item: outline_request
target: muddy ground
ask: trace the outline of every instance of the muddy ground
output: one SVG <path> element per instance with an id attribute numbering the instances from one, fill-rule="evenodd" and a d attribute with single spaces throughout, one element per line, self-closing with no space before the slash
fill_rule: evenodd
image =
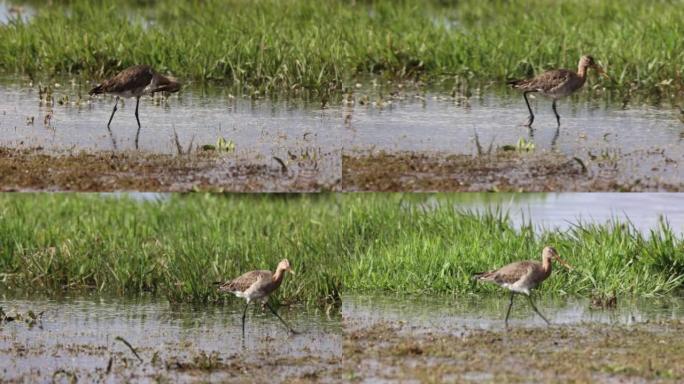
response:
<path id="1" fill-rule="evenodd" d="M 246 333 L 240 334 L 240 308 L 218 306 L 200 308 L 172 306 L 153 298 L 125 301 L 100 298 L 96 301 L 85 297 L 71 298 L 61 301 L 46 300 L 26 301 L 4 300 L 0 294 L 0 383 L 149 382 L 153 383 L 180 382 L 220 382 L 237 383 L 260 382 L 331 382 L 342 361 L 342 337 L 338 316 L 334 313 L 327 315 L 308 310 L 285 308 L 280 312 L 294 322 L 300 334 L 290 334 L 271 316 L 256 308 L 249 314 Z"/>
<path id="2" fill-rule="evenodd" d="M 516 327 L 485 330 L 464 330 L 458 333 L 442 333 L 414 327 L 404 322 L 380 322 L 344 333 L 344 376 L 352 382 L 411 382 L 420 383 L 455 382 L 510 382 L 514 383 L 545 382 L 589 383 L 593 382 L 614 383 L 675 383 L 684 381 L 684 322 L 677 320 L 630 325 L 584 324 L 528 328 Z M 347 325 L 355 329 L 355 324 Z"/>
<path id="3" fill-rule="evenodd" d="M 430 191 L 476 192 L 495 191 L 508 192 L 595 191 L 679 191 L 684 189 L 684 183 L 676 179 L 664 180 L 656 175 L 640 177 L 610 159 L 583 159 L 549 151 L 532 153 L 498 150 L 490 154 L 477 156 L 415 153 L 405 152 L 392 153 L 382 152 L 345 156 L 342 162 L 342 189 L 349 191 Z M 660 160 L 662 167 L 677 167 L 664 154 Z"/>
<path id="4" fill-rule="evenodd" d="M 116 344 L 113 350 L 104 346 L 86 343 L 78 344 L 60 344 L 49 346 L 37 343 L 28 347 L 20 343 L 14 342 L 11 347 L 0 352 L 0 359 L 5 360 L 0 365 L 0 382 L 7 383 L 50 382 L 64 383 L 87 382 L 200 382 L 216 381 L 230 383 L 267 382 L 331 382 L 342 361 L 340 357 L 322 357 L 314 353 L 297 357 L 272 356 L 266 351 L 262 351 L 256 356 L 251 352 L 228 354 L 217 351 L 207 351 L 182 343 L 172 346 L 164 345 L 157 349 L 147 348 L 135 348 L 140 359 L 122 343 Z M 69 369 L 33 369 L 18 376 L 14 373 L 8 377 L 8 367 L 21 366 L 22 362 L 49 358 L 58 359 L 72 362 Z M 6 337 L 0 332 L 0 340 Z M 265 340 L 265 342 L 277 342 L 277 340 Z M 92 364 L 92 360 L 100 363 Z"/>
<path id="5" fill-rule="evenodd" d="M 290 167 L 281 160 L 273 159 L 257 162 L 246 162 L 211 152 L 199 152 L 182 155 L 156 154 L 132 151 L 115 152 L 111 151 L 88 152 L 84 151 L 68 152 L 50 152 L 39 149 L 22 149 L 0 148 L 0 191 L 86 191 L 91 192 L 132 191 L 181 192 L 198 190 L 209 191 L 230 191 L 249 192 L 272 191 L 318 191 L 329 187 L 325 176 L 321 176 L 315 167 Z"/>
<path id="6" fill-rule="evenodd" d="M 128 190 L 141 191 L 178 192 L 199 190 L 241 192 L 268 191 L 289 192 L 341 191 L 554 191 L 684 191 L 684 181 L 679 177 L 678 164 L 663 152 L 623 154 L 618 162 L 613 158 L 578 158 L 551 151 L 532 153 L 500 149 L 484 155 L 455 155 L 436 153 L 358 151 L 344 154 L 341 160 L 325 159 L 329 163 L 341 162 L 341 169 L 319 166 L 318 160 L 269 158 L 247 160 L 210 151 L 197 151 L 191 154 L 175 155 L 128 151 L 118 152 L 46 151 L 39 148 L 27 149 L 0 148 L 0 190 L 85 191 L 99 192 Z M 654 172 L 634 172 L 633 166 L 643 164 L 641 156 L 647 157 Z M 668 179 L 661 174 L 670 174 Z"/>

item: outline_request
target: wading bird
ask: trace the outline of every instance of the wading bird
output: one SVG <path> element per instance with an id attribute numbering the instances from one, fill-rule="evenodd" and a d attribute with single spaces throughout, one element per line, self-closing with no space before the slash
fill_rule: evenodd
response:
<path id="1" fill-rule="evenodd" d="M 601 67 L 597 64 L 592 56 L 585 55 L 580 58 L 577 72 L 565 69 L 556 69 L 547 71 L 531 79 L 515 80 L 507 82 L 512 87 L 523 91 L 523 95 L 529 112 L 529 118 L 526 126 L 531 127 L 534 120 L 534 116 L 527 97 L 529 93 L 539 92 L 543 95 L 552 99 L 552 108 L 557 120 L 558 127 L 560 124 L 560 117 L 556 108 L 556 101 L 575 92 L 583 86 L 586 80 L 587 70 L 592 67 L 601 75 L 607 76 Z"/>
<path id="2" fill-rule="evenodd" d="M 106 80 L 89 91 L 89 95 L 101 94 L 105 93 L 115 95 L 116 99 L 113 110 L 107 125 L 109 130 L 114 114 L 117 110 L 118 102 L 120 97 L 128 98 L 132 97 L 136 97 L 136 104 L 135 115 L 138 126 L 138 134 L 136 134 L 136 148 L 141 125 L 138 112 L 139 110 L 139 103 L 141 96 L 158 92 L 176 92 L 180 90 L 181 84 L 172 78 L 163 76 L 155 71 L 149 66 L 145 65 L 138 65 L 127 68 L 110 79 Z"/>
<path id="3" fill-rule="evenodd" d="M 547 246 L 542 250 L 542 263 L 531 261 L 523 261 L 511 263 L 500 268 L 489 272 L 474 274 L 473 279 L 481 281 L 494 283 L 510 291 L 510 301 L 505 319 L 505 325 L 508 326 L 508 320 L 513 303 L 515 294 L 523 294 L 527 296 L 530 304 L 536 313 L 548 324 L 550 323 L 537 309 L 529 292 L 540 284 L 551 275 L 552 269 L 551 263 L 553 259 L 570 269 L 570 266 L 559 257 L 557 252 L 553 247 Z"/>
<path id="4" fill-rule="evenodd" d="M 271 306 L 268 302 L 269 295 L 280 286 L 283 280 L 285 272 L 289 272 L 295 274 L 291 268 L 288 259 L 283 259 L 277 266 L 275 273 L 265 270 L 256 270 L 248 272 L 238 277 L 219 286 L 218 291 L 233 293 L 235 296 L 246 299 L 246 303 L 243 311 L 242 320 L 242 331 L 244 337 L 245 329 L 245 321 L 247 309 L 249 305 L 252 301 L 260 301 L 267 306 L 270 310 L 288 329 L 291 333 L 296 333 L 279 315 Z"/>

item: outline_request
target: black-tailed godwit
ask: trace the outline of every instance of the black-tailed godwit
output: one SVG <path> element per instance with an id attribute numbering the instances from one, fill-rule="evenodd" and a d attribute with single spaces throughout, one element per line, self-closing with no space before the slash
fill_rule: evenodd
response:
<path id="1" fill-rule="evenodd" d="M 552 99 L 552 108 L 557 120 L 558 127 L 560 124 L 560 117 L 556 108 L 556 101 L 573 93 L 581 88 L 584 84 L 586 80 L 587 70 L 590 68 L 596 69 L 599 74 L 607 76 L 601 67 L 597 64 L 592 56 L 586 55 L 580 58 L 577 72 L 566 69 L 556 69 L 547 71 L 531 79 L 515 80 L 507 82 L 512 87 L 523 91 L 523 95 L 530 115 L 526 126 L 531 127 L 534 120 L 534 116 L 527 97 L 529 93 L 539 92 L 543 95 Z"/>
<path id="2" fill-rule="evenodd" d="M 568 264 L 560 258 L 557 252 L 553 247 L 547 246 L 542 250 L 542 263 L 531 261 L 522 261 L 509 264 L 495 270 L 474 275 L 475 280 L 494 283 L 510 291 L 510 301 L 505 319 L 505 325 L 508 326 L 508 320 L 513 303 L 515 294 L 523 294 L 527 296 L 530 304 L 536 313 L 548 324 L 550 323 L 537 309 L 531 297 L 531 290 L 538 286 L 551 275 L 552 270 L 551 261 L 555 260 L 569 268 Z"/>
<path id="3" fill-rule="evenodd" d="M 233 293 L 235 296 L 246 299 L 246 303 L 243 311 L 242 320 L 242 331 L 244 336 L 245 328 L 245 321 L 247 309 L 249 305 L 252 301 L 259 301 L 266 305 L 270 310 L 288 329 L 291 333 L 296 333 L 279 315 L 271 306 L 268 302 L 269 295 L 281 285 L 285 272 L 294 273 L 287 259 L 283 259 L 277 266 L 275 273 L 265 270 L 253 270 L 223 284 L 218 288 L 219 292 L 226 292 Z"/>
<path id="4" fill-rule="evenodd" d="M 117 110 L 118 102 L 120 97 L 128 98 L 132 97 L 136 97 L 136 104 L 135 115 L 138 126 L 138 134 L 141 126 L 139 118 L 139 103 L 141 96 L 158 92 L 176 92 L 180 90 L 181 86 L 179 82 L 172 78 L 164 76 L 156 72 L 149 65 L 137 65 L 128 68 L 122 71 L 110 79 L 106 80 L 89 91 L 89 95 L 108 93 L 116 96 L 115 104 L 107 126 L 109 128 L 114 115 Z M 137 145 L 137 135 L 136 137 L 136 147 Z"/>

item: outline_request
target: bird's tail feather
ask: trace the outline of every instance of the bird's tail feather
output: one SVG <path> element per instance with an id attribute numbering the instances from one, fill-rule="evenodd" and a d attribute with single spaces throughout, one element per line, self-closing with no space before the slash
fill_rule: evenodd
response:
<path id="1" fill-rule="evenodd" d="M 163 92 L 168 92 L 172 93 L 174 92 L 178 92 L 183 85 L 174 78 L 166 77 L 160 75 L 158 82 L 155 88 L 150 90 L 150 93 Z"/>
<path id="2" fill-rule="evenodd" d="M 99 94 L 104 93 L 103 85 L 101 84 L 100 84 L 93 88 L 89 91 L 89 95 Z"/>
<path id="3" fill-rule="evenodd" d="M 487 272 L 480 272 L 472 275 L 471 278 L 473 280 L 478 280 L 484 276 Z"/>
<path id="4" fill-rule="evenodd" d="M 506 82 L 506 84 L 514 88 L 517 88 L 525 84 L 528 81 L 525 79 L 517 79 L 515 80 L 511 80 Z"/>

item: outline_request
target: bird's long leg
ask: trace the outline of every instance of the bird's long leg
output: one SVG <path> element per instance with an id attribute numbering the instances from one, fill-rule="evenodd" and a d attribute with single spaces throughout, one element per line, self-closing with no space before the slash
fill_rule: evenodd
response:
<path id="1" fill-rule="evenodd" d="M 135 143 L 135 149 L 138 150 L 139 148 L 139 141 L 140 127 L 137 130 L 134 145 Z"/>
<path id="2" fill-rule="evenodd" d="M 552 108 L 557 120 L 557 125 L 559 128 L 560 124 L 560 117 L 557 111 L 556 104 L 556 100 L 554 99 L 552 103 Z"/>
<path id="3" fill-rule="evenodd" d="M 555 150 L 557 145 L 557 143 L 560 133 L 560 125 L 558 125 L 555 132 L 553 137 L 551 141 L 551 148 Z"/>
<path id="4" fill-rule="evenodd" d="M 506 313 L 505 322 L 505 326 L 508 327 L 508 321 L 511 309 L 513 304 L 515 292 L 511 291 L 510 300 L 508 308 Z"/>
<path id="5" fill-rule="evenodd" d="M 117 110 L 118 100 L 119 102 L 119 96 L 116 96 L 115 100 L 115 104 L 111 115 L 107 125 L 108 129 L 109 128 L 114 115 Z"/>
<path id="6" fill-rule="evenodd" d="M 265 304 L 276 317 L 287 327 L 290 332 L 294 334 L 299 334 L 294 329 L 290 327 L 288 323 L 283 320 L 280 316 L 271 306 L 267 301 Z"/>
<path id="7" fill-rule="evenodd" d="M 242 319 L 242 332 L 243 338 L 244 340 L 245 332 L 245 326 L 246 314 L 249 304 L 249 302 L 248 301 L 245 305 L 243 312 Z"/>
<path id="8" fill-rule="evenodd" d="M 141 129 L 141 125 L 139 119 L 139 112 L 138 114 L 140 97 L 136 97 L 136 103 L 135 116 L 137 121 L 138 127 L 136 134 L 135 141 L 135 146 L 136 150 L 139 149 L 139 136 Z"/>
<path id="9" fill-rule="evenodd" d="M 524 91 L 523 94 L 528 110 L 530 115 L 529 116 L 528 122 L 526 125 L 526 126 L 531 128 L 531 126 L 534 120 L 534 115 L 528 100 L 527 95 L 528 93 L 532 93 L 534 91 Z"/>
<path id="10" fill-rule="evenodd" d="M 141 126 L 139 119 L 139 112 L 138 114 L 139 109 L 139 105 L 140 97 L 136 97 L 136 103 L 135 116 L 138 124 L 138 128 L 142 127 Z"/>
<path id="11" fill-rule="evenodd" d="M 538 310 L 533 301 L 531 295 L 528 295 L 528 299 L 530 304 L 536 313 L 549 325 L 550 323 L 547 318 L 542 315 Z"/>
<path id="12" fill-rule="evenodd" d="M 108 125 L 107 128 L 111 139 L 112 141 L 114 151 L 115 150 L 117 150 L 117 145 L 116 140 L 110 127 Z"/>

